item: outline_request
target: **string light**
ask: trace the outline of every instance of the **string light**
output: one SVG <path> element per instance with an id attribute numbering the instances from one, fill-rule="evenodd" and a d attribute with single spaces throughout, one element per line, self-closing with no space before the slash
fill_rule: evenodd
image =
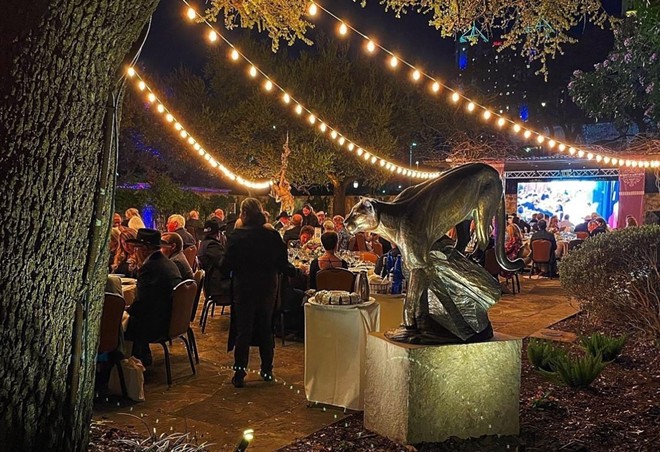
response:
<path id="1" fill-rule="evenodd" d="M 318 8 L 316 4 L 315 3 L 311 3 L 308 9 L 308 14 L 311 16 L 315 16 L 317 13 L 318 12 Z"/>
<path id="2" fill-rule="evenodd" d="M 267 80 L 264 85 L 265 90 L 267 91 L 271 91 L 273 87 L 273 85 L 272 81 L 268 80 Z"/>
<path id="3" fill-rule="evenodd" d="M 285 93 L 284 93 L 282 97 L 284 103 L 289 104 L 290 102 L 290 98 L 289 94 Z"/>
<path id="4" fill-rule="evenodd" d="M 301 115 L 303 111 L 303 107 L 299 104 L 298 104 L 295 109 L 296 113 L 299 115 Z"/>
<path id="5" fill-rule="evenodd" d="M 345 23 L 342 23 L 339 28 L 339 33 L 342 35 L 346 35 L 348 31 L 348 29 Z"/>
<path id="6" fill-rule="evenodd" d="M 473 112 L 475 108 L 475 104 L 472 102 L 471 102 L 467 105 L 467 109 L 469 112 Z"/>
<path id="7" fill-rule="evenodd" d="M 318 9 L 322 10 L 338 22 L 341 26 L 346 27 L 346 33 L 349 29 L 367 41 L 366 47 L 369 53 L 374 53 L 377 47 L 391 56 L 389 60 L 389 65 L 393 68 L 398 67 L 399 59 L 391 51 L 369 39 L 367 35 L 347 24 L 336 15 L 323 6 L 312 3 L 308 10 L 314 9 L 314 13 L 309 15 L 315 15 Z M 432 90 L 435 94 L 443 87 L 453 92 L 451 88 L 441 83 L 433 77 L 421 72 L 411 63 L 404 59 L 400 59 L 403 63 L 412 69 L 412 80 L 417 81 L 424 77 L 428 78 L 432 83 Z M 532 134 L 537 135 L 536 141 L 540 144 L 545 144 L 549 149 L 553 149 L 558 143 L 557 152 L 563 152 L 567 146 L 552 139 L 548 139 L 541 134 L 530 129 L 525 129 L 524 136 L 528 139 Z M 483 115 L 484 119 L 488 119 L 494 114 L 487 108 L 464 96 L 453 95 L 449 98 L 456 104 L 462 96 L 467 101 L 474 105 L 474 107 L 467 106 L 470 113 L 477 108 L 484 110 Z M 584 151 L 574 149 L 573 153 L 582 157 L 591 154 L 593 159 L 595 157 L 597 161 L 606 163 L 610 162 L 614 164 L 615 159 L 606 158 L 599 154 L 587 153 Z M 506 119 L 499 115 L 495 114 L 498 118 L 496 122 L 497 126 L 501 128 L 508 122 L 513 125 L 514 130 L 517 134 L 522 128 L 510 120 Z M 640 167 L 660 167 L 660 161 L 629 161 L 629 166 L 634 164 Z M 411 174 L 415 174 L 415 171 L 410 171 Z M 425 177 L 421 173 L 419 177 Z"/>
<path id="8" fill-rule="evenodd" d="M 460 99 L 459 93 L 455 92 L 451 95 L 451 98 L 452 102 L 457 103 Z"/>
<path id="9" fill-rule="evenodd" d="M 191 7 L 187 9 L 187 16 L 190 20 L 194 20 L 195 19 L 197 15 L 195 10 Z"/>
<path id="10" fill-rule="evenodd" d="M 254 78 L 255 77 L 257 76 L 257 70 L 255 66 L 251 66 L 249 70 L 249 75 Z"/>
<path id="11" fill-rule="evenodd" d="M 215 42 L 217 39 L 217 33 L 213 30 L 211 30 L 208 35 L 208 39 L 212 42 Z"/>
<path id="12" fill-rule="evenodd" d="M 152 102 L 159 101 L 156 110 L 160 113 L 167 112 L 165 116 L 165 120 L 172 125 L 182 139 L 189 145 L 214 168 L 219 167 L 222 173 L 228 178 L 233 181 L 237 181 L 239 184 L 252 189 L 259 190 L 267 189 L 272 185 L 272 181 L 257 181 L 246 179 L 237 175 L 223 165 L 220 164 L 207 153 L 185 128 L 164 105 L 152 90 L 151 90 L 133 67 L 129 70 L 137 80 L 136 85 L 140 91 L 148 90 L 147 98 Z"/>
<path id="13" fill-rule="evenodd" d="M 231 59 L 235 61 L 239 59 L 239 54 L 237 50 L 235 49 L 233 49 L 231 53 Z"/>

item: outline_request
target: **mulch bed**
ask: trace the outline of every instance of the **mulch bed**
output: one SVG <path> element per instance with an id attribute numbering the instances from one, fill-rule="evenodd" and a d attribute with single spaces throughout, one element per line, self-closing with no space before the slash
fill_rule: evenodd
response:
<path id="1" fill-rule="evenodd" d="M 402 446 L 363 428 L 361 413 L 353 415 L 279 450 L 288 452 L 309 451 L 481 451 L 517 450 L 538 451 L 660 451 L 660 346 L 650 341 L 641 341 L 631 336 L 620 357 L 606 368 L 588 390 L 579 390 L 551 383 L 533 370 L 526 358 L 527 339 L 523 343 L 520 414 L 521 432 L 519 437 L 485 437 L 467 440 L 453 438 L 442 443 Z M 613 325 L 596 324 L 583 313 L 552 326 L 556 330 L 573 332 L 583 335 L 599 332 L 610 335 L 620 335 L 626 332 Z M 576 344 L 564 344 L 571 352 L 577 353 L 579 349 Z"/>
<path id="2" fill-rule="evenodd" d="M 520 413 L 521 431 L 518 437 L 490 436 L 467 440 L 452 438 L 442 443 L 424 444 L 409 446 L 398 444 L 363 428 L 362 413 L 353 414 L 279 450 L 288 452 L 329 451 L 505 451 L 513 450 L 540 451 L 660 451 L 660 344 L 649 341 L 643 341 L 631 336 L 618 359 L 607 367 L 587 391 L 552 384 L 532 369 L 526 357 L 527 339 L 523 343 Z M 582 313 L 554 325 L 551 329 L 574 332 L 583 335 L 599 332 L 610 335 L 620 335 L 626 332 L 614 325 L 596 324 Z M 132 434 L 95 423 L 92 427 L 90 451 L 120 451 L 131 450 L 118 445 L 117 440 Z M 578 353 L 579 347 L 575 344 L 563 344 L 572 353 Z"/>

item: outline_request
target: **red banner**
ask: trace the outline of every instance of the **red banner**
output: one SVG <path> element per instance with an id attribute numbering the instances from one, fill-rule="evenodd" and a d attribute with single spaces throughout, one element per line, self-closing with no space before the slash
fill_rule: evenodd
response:
<path id="1" fill-rule="evenodd" d="M 619 228 L 625 227 L 626 223 L 626 216 L 631 215 L 637 220 L 638 224 L 642 224 L 643 218 L 644 188 L 645 184 L 645 173 L 644 169 L 623 167 L 619 169 L 619 180 L 620 184 L 619 191 L 619 206 L 613 215 L 617 217 L 611 220 L 609 225 L 614 225 Z"/>

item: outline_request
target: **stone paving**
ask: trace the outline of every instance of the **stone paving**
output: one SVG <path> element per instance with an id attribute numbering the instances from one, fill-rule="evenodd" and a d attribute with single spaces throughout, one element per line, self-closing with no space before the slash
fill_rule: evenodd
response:
<path id="1" fill-rule="evenodd" d="M 265 383 L 254 373 L 248 374 L 246 388 L 236 389 L 230 384 L 232 355 L 226 352 L 226 342 L 229 323 L 229 315 L 221 316 L 218 308 L 215 317 L 209 319 L 205 335 L 195 326 L 200 356 L 196 375 L 192 376 L 183 344 L 178 340 L 171 348 L 173 384 L 169 389 L 166 384 L 163 354 L 159 346 L 152 346 L 154 364 L 145 374 L 145 402 L 138 403 L 122 401 L 115 397 L 99 397 L 94 405 L 94 420 L 110 423 L 146 435 L 147 430 L 158 433 L 189 432 L 196 436 L 198 442 L 214 443 L 210 450 L 233 450 L 245 429 L 254 428 L 255 436 L 249 451 L 272 451 L 344 417 L 343 409 L 315 406 L 309 407 L 304 394 L 304 344 L 288 341 L 283 348 L 279 339 L 276 344 L 274 370 L 277 382 Z M 576 313 L 578 308 L 569 301 L 561 289 L 558 280 L 525 278 L 521 279 L 522 293 L 514 295 L 505 295 L 500 302 L 490 310 L 490 317 L 496 331 L 512 336 L 525 337 L 533 335 L 542 337 L 545 328 Z M 249 367 L 259 370 L 259 359 L 257 349 L 252 348 Z"/>

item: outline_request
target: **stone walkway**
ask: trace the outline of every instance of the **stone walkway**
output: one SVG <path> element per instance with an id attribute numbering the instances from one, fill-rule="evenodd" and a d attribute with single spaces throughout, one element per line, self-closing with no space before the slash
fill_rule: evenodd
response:
<path id="1" fill-rule="evenodd" d="M 230 385 L 232 356 L 225 351 L 229 321 L 229 315 L 220 316 L 216 308 L 216 316 L 209 319 L 205 335 L 195 327 L 201 361 L 197 368 L 197 375 L 192 376 L 183 345 L 178 341 L 171 347 L 173 380 L 171 388 L 167 388 L 162 350 L 153 345 L 154 364 L 145 374 L 145 402 L 137 403 L 122 401 L 114 397 L 96 399 L 93 419 L 110 423 L 146 435 L 147 430 L 158 433 L 189 432 L 196 436 L 198 442 L 214 443 L 211 450 L 228 451 L 233 449 L 247 427 L 255 430 L 255 436 L 249 451 L 271 451 L 290 443 L 342 418 L 343 410 L 330 407 L 308 407 L 303 388 L 304 362 L 304 344 L 289 342 L 283 348 L 279 339 L 276 346 L 274 368 L 277 382 L 267 383 L 262 381 L 257 374 L 248 374 L 246 387 L 239 390 Z M 506 295 L 489 312 L 495 331 L 513 336 L 524 337 L 532 335 L 555 323 L 576 313 L 578 309 L 568 302 L 557 280 L 530 280 L 526 277 L 521 280 L 522 294 Z M 259 359 L 257 349 L 251 349 L 250 368 L 259 369 Z"/>

